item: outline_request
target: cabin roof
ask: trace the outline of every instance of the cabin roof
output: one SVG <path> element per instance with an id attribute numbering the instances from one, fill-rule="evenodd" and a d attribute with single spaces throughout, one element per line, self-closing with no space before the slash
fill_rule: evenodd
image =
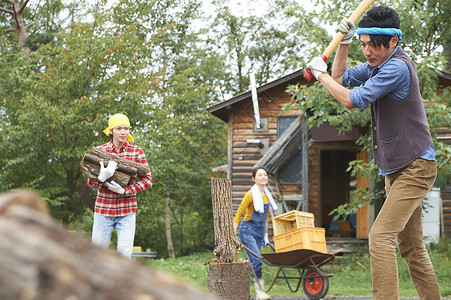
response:
<path id="1" fill-rule="evenodd" d="M 248 90 L 229 99 L 218 103 L 211 106 L 207 108 L 208 112 L 223 120 L 224 122 L 228 123 L 228 118 L 229 110 L 232 105 L 246 99 L 251 99 L 251 90 Z M 303 77 L 303 68 L 278 78 L 274 80 L 264 84 L 257 87 L 257 94 L 259 94 L 278 86 L 282 84 L 288 83 L 292 80 L 295 84 L 295 80 L 299 79 L 298 84 L 299 82 L 307 84 L 306 80 Z M 443 85 L 448 86 L 450 85 L 451 77 L 451 73 L 443 71 L 436 70 L 440 81 Z"/>
<path id="2" fill-rule="evenodd" d="M 226 122 L 228 122 L 228 110 L 232 105 L 241 101 L 245 99 L 251 99 L 251 90 L 248 90 L 229 99 L 218 103 L 211 106 L 207 108 L 208 112 L 216 116 Z M 286 75 L 267 83 L 257 87 L 257 94 L 261 93 L 272 88 L 291 81 L 297 79 L 304 80 L 302 76 L 304 71 L 301 69 Z"/>
<path id="3" fill-rule="evenodd" d="M 437 71 L 439 70 L 436 71 L 439 77 L 445 79 L 449 81 L 451 81 L 451 73 L 446 71 Z M 449 83 L 448 84 L 449 86 Z"/>

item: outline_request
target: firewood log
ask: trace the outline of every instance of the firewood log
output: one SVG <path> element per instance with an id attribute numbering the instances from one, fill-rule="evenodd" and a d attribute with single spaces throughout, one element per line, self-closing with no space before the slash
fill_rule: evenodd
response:
<path id="1" fill-rule="evenodd" d="M 118 156 L 107 152 L 102 150 L 95 147 L 93 147 L 90 152 L 90 154 L 100 158 L 106 161 L 112 160 L 124 166 L 137 169 L 137 175 L 141 178 L 145 177 L 149 168 L 147 166 L 140 163 L 128 160 L 121 158 Z"/>
<path id="2" fill-rule="evenodd" d="M 131 161 L 97 148 L 93 147 L 90 152 L 91 153 L 85 155 L 80 164 L 80 170 L 90 179 L 95 182 L 99 182 L 97 178 L 100 172 L 100 162 L 103 161 L 105 166 L 107 166 L 109 161 L 114 161 L 118 163 L 117 169 L 114 175 L 106 181 L 114 181 L 123 187 L 136 183 L 136 177 L 145 177 L 149 168 L 147 166 L 137 162 Z"/>
<path id="3" fill-rule="evenodd" d="M 160 271 L 154 270 L 140 262 L 127 259 L 123 257 L 114 250 L 105 249 L 95 246 L 84 236 L 69 232 L 49 217 L 45 203 L 38 195 L 29 191 L 21 191 L 0 195 L 0 299 L 22 299 L 45 300 L 76 299 L 105 300 L 142 299 L 173 299 L 202 300 L 219 299 L 212 295 L 201 291 L 171 276 Z"/>
<path id="4" fill-rule="evenodd" d="M 97 164 L 90 162 L 93 160 L 86 159 L 87 153 L 84 158 L 80 164 L 80 170 L 89 178 L 94 182 L 98 182 L 98 176 L 100 172 L 100 164 L 96 163 Z M 133 177 L 118 170 L 116 170 L 112 177 L 107 180 L 109 182 L 114 181 L 120 185 L 125 188 L 127 186 L 135 182 Z M 105 166 L 109 163 L 106 162 Z M 101 159 L 98 159 L 99 163 Z"/>
<path id="5" fill-rule="evenodd" d="M 122 162 L 117 164 L 117 171 L 127 174 L 131 176 L 136 176 L 138 172 L 137 168 L 132 167 L 124 165 Z M 104 163 L 104 166 L 107 166 L 109 161 L 106 161 L 94 155 L 89 154 L 85 154 L 84 159 L 86 162 L 91 163 L 96 165 L 100 165 L 100 161 Z"/>

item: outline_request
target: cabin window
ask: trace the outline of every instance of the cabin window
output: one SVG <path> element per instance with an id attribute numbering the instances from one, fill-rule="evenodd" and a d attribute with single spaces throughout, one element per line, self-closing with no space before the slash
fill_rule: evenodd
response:
<path id="1" fill-rule="evenodd" d="M 290 127 L 299 117 L 300 116 L 279 116 L 277 119 L 277 139 L 279 139 Z"/>
<path id="2" fill-rule="evenodd" d="M 302 183 L 302 149 L 300 146 L 285 163 L 281 167 L 279 170 L 279 183 Z M 281 138 L 284 134 L 290 127 L 300 116 L 280 116 L 277 120 L 277 138 Z"/>

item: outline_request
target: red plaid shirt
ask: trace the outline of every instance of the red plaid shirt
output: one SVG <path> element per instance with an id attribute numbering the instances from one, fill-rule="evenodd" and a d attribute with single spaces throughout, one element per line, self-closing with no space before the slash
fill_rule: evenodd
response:
<path id="1" fill-rule="evenodd" d="M 88 179 L 87 184 L 90 188 L 98 187 L 98 191 L 95 204 L 95 213 L 102 215 L 102 216 L 113 217 L 125 216 L 131 214 L 136 213 L 137 209 L 137 203 L 136 194 L 150 188 L 152 184 L 151 170 L 149 169 L 145 177 L 140 179 L 138 182 L 129 186 L 125 187 L 125 193 L 121 195 L 99 185 L 99 184 Z M 148 165 L 148 163 L 144 152 L 139 146 L 126 142 L 118 151 L 115 147 L 112 141 L 98 147 L 97 148 L 116 155 L 122 158 Z"/>

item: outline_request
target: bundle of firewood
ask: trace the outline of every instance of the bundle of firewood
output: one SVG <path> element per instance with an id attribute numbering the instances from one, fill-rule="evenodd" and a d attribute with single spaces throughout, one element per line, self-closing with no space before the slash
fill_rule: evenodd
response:
<path id="1" fill-rule="evenodd" d="M 92 182 L 98 182 L 98 176 L 100 172 L 100 162 L 103 161 L 105 167 L 108 165 L 109 161 L 114 161 L 118 163 L 116 171 L 112 177 L 106 181 L 114 181 L 123 187 L 133 184 L 136 182 L 137 177 L 145 177 L 148 171 L 148 167 L 140 163 L 124 159 L 118 156 L 99 149 L 93 146 L 89 154 L 85 154 L 80 164 L 80 169 Z"/>

